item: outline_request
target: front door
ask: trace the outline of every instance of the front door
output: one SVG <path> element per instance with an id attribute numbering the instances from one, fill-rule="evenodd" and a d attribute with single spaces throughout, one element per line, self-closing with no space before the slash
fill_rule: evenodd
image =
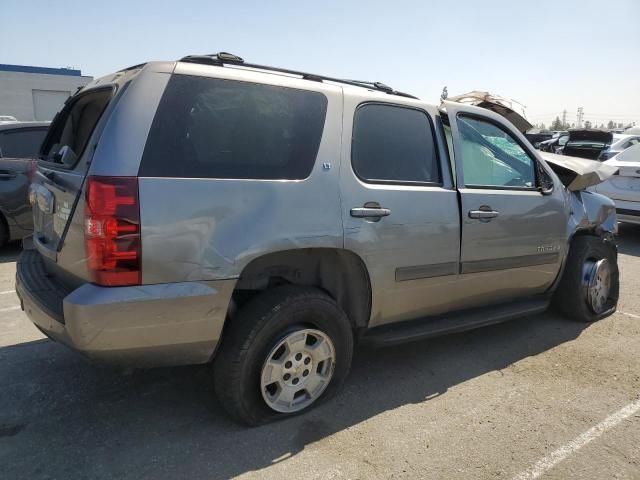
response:
<path id="1" fill-rule="evenodd" d="M 460 275 L 456 290 L 456 305 L 461 308 L 493 304 L 543 292 L 550 287 L 559 272 L 566 247 L 568 213 L 561 185 L 541 187 L 556 177 L 549 173 L 548 167 L 538 158 L 525 138 L 503 117 L 484 109 L 445 102 L 447 117 L 451 129 L 455 156 L 456 176 L 461 205 L 462 234 Z"/>

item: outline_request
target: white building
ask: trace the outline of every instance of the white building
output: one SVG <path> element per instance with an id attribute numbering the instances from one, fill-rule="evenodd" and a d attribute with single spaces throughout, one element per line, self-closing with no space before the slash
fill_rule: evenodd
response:
<path id="1" fill-rule="evenodd" d="M 75 93 L 78 88 L 84 86 L 93 79 L 89 76 L 82 76 L 81 71 L 67 68 L 51 68 L 0 64 L 0 115 L 8 115 L 22 121 L 43 121 L 52 120 L 54 116 L 61 108 L 68 97 Z"/>

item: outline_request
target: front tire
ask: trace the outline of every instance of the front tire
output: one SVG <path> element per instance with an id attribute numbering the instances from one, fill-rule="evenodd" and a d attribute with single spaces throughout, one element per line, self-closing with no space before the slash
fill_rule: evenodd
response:
<path id="1" fill-rule="evenodd" d="M 571 244 L 564 273 L 558 288 L 554 295 L 554 304 L 559 311 L 568 317 L 579 321 L 592 322 L 610 315 L 616 310 L 619 293 L 619 272 L 617 262 L 617 250 L 614 244 L 599 237 L 589 235 L 576 237 Z"/>
<path id="2" fill-rule="evenodd" d="M 350 368 L 353 351 L 353 336 L 350 324 L 345 314 L 331 297 L 316 288 L 284 286 L 260 293 L 238 312 L 225 331 L 221 348 L 214 362 L 214 378 L 216 393 L 223 407 L 235 420 L 252 426 L 304 412 L 333 395 L 342 385 Z"/>

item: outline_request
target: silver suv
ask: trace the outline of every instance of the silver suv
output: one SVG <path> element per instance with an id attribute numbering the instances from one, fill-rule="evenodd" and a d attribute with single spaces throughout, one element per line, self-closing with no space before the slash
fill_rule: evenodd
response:
<path id="1" fill-rule="evenodd" d="M 236 419 L 253 425 L 303 411 L 334 393 L 348 376 L 355 340 L 381 345 L 425 338 L 542 312 L 553 302 L 569 316 L 591 322 L 615 311 L 618 293 L 615 206 L 608 198 L 573 188 L 578 174 L 566 167 L 551 167 L 507 119 L 487 109 L 450 102 L 435 107 L 382 84 L 351 81 L 250 64 L 228 53 L 141 64 L 94 81 L 70 99 L 54 121 L 45 140 L 31 190 L 35 229 L 19 260 L 16 289 L 27 315 L 47 336 L 93 358 L 132 367 L 212 363 L 215 386 L 223 407 Z"/>

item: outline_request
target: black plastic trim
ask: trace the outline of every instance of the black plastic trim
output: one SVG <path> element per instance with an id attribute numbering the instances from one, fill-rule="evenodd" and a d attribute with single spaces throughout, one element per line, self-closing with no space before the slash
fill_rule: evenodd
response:
<path id="1" fill-rule="evenodd" d="M 458 262 L 447 262 L 438 264 L 403 267 L 397 268 L 395 274 L 395 280 L 398 282 L 421 279 L 439 277 L 443 276 L 456 275 L 458 270 Z"/>
<path id="2" fill-rule="evenodd" d="M 465 274 L 470 273 L 476 273 L 525 267 L 558 263 L 560 260 L 560 255 L 558 251 L 553 253 L 545 253 L 521 256 L 495 259 L 464 262 L 461 265 L 461 273 Z"/>

